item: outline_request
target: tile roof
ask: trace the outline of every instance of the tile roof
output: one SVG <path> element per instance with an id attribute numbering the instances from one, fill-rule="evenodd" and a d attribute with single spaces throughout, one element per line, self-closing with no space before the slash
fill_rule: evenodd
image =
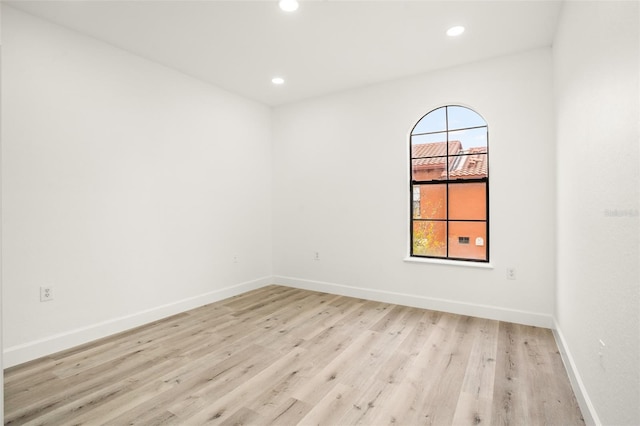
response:
<path id="1" fill-rule="evenodd" d="M 485 177 L 488 175 L 487 154 L 487 147 L 479 147 L 467 150 L 468 155 L 462 156 L 461 159 L 464 163 L 455 168 L 451 166 L 449 173 L 449 178 L 464 177 L 468 178 L 479 177 Z M 443 171 L 443 176 L 446 176 L 446 172 Z"/>
<path id="2" fill-rule="evenodd" d="M 446 159 L 446 148 L 447 142 L 438 142 L 434 143 L 415 144 L 411 146 L 412 162 L 413 166 L 443 165 Z M 449 155 L 454 155 L 461 150 L 462 146 L 460 141 L 449 141 Z"/>
<path id="3" fill-rule="evenodd" d="M 449 148 L 450 163 L 449 170 L 449 178 L 473 178 L 486 177 L 488 174 L 487 153 L 487 147 L 477 147 L 466 150 L 463 149 L 460 141 L 449 141 Z M 416 169 L 426 169 L 443 168 L 442 177 L 446 178 L 447 174 L 444 166 L 446 159 L 446 142 L 437 142 L 435 143 L 416 144 L 411 146 L 412 154 L 412 166 Z"/>

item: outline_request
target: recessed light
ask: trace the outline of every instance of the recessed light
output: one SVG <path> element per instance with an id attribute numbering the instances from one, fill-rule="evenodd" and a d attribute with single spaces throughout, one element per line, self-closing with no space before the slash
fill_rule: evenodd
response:
<path id="1" fill-rule="evenodd" d="M 461 35 L 465 30 L 466 29 L 462 26 L 456 26 L 449 28 L 446 33 L 447 35 L 451 37 L 455 37 Z"/>
<path id="2" fill-rule="evenodd" d="M 284 84 L 284 79 L 280 77 L 276 77 L 272 78 L 272 83 L 276 85 L 280 85 Z"/>
<path id="3" fill-rule="evenodd" d="M 280 0 L 279 3 L 279 7 L 284 11 L 288 12 L 292 12 L 298 9 L 299 5 L 297 0 Z"/>

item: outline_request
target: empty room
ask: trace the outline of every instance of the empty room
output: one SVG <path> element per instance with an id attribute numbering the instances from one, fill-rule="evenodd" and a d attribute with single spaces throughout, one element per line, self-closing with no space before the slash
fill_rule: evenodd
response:
<path id="1" fill-rule="evenodd" d="M 198 424 L 353 425 L 640 425 L 640 3 L 636 1 L 365 1 L 320 0 L 208 1 L 53 1 L 2 1 L 0 22 L 1 248 L 1 407 L 6 425 Z"/>

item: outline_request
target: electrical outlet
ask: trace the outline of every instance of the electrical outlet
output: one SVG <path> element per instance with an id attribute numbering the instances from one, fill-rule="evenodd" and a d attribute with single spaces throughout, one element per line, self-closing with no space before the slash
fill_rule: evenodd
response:
<path id="1" fill-rule="evenodd" d="M 238 255 L 234 255 L 233 258 L 233 263 L 239 263 L 239 260 Z"/>
<path id="2" fill-rule="evenodd" d="M 40 289 L 40 301 L 43 302 L 50 301 L 54 299 L 53 288 L 52 286 L 41 286 Z"/>
<path id="3" fill-rule="evenodd" d="M 319 261 L 320 259 L 319 252 L 315 251 L 317 252 L 314 252 L 314 259 L 315 261 Z"/>
<path id="4" fill-rule="evenodd" d="M 605 361 L 604 359 L 606 346 L 605 342 L 601 339 L 599 339 L 598 342 L 599 343 L 598 348 L 598 353 L 600 366 L 605 369 Z"/>
<path id="5" fill-rule="evenodd" d="M 516 269 L 511 267 L 506 269 L 506 275 L 507 279 L 511 280 L 515 280 L 516 278 Z"/>

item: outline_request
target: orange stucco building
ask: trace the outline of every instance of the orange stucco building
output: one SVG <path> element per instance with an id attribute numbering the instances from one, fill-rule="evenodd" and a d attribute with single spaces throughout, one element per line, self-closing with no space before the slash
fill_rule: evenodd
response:
<path id="1" fill-rule="evenodd" d="M 412 145 L 413 217 L 413 255 L 482 260 L 487 260 L 487 175 L 487 147 L 472 148 L 465 151 L 459 141 L 450 141 L 446 152 L 447 142 L 418 144 Z"/>

